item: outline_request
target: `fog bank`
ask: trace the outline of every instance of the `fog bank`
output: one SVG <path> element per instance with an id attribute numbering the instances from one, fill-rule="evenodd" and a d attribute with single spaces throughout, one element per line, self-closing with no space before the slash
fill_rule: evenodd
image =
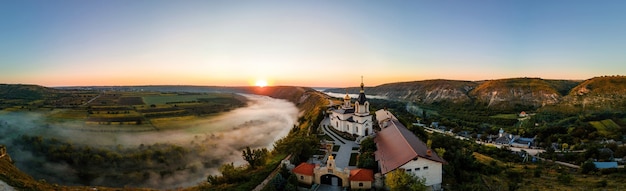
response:
<path id="1" fill-rule="evenodd" d="M 122 180 L 116 181 L 113 175 L 98 177 L 89 182 L 90 185 L 147 187 L 165 189 L 192 186 L 205 181 L 208 174 L 218 174 L 217 168 L 224 163 L 245 164 L 240 151 L 247 146 L 254 148 L 271 147 L 275 141 L 287 135 L 297 119 L 298 111 L 294 104 L 284 100 L 275 99 L 265 96 L 245 95 L 249 101 L 246 107 L 236 109 L 211 118 L 199 120 L 182 122 L 186 128 L 171 130 L 140 132 L 103 132 L 81 131 L 71 128 L 63 127 L 76 124 L 54 124 L 46 125 L 42 116 L 35 113 L 0 113 L 0 144 L 8 145 L 8 151 L 18 167 L 36 179 L 45 179 L 49 182 L 62 184 L 75 185 L 80 184 L 79 178 L 75 175 L 77 170 L 67 163 L 46 161 L 45 156 L 22 149 L 24 145 L 16 145 L 16 140 L 21 139 L 22 135 L 39 136 L 45 138 L 55 138 L 78 146 L 85 145 L 113 150 L 120 147 L 127 148 L 137 148 L 144 145 L 151 145 L 159 143 L 166 143 L 187 148 L 192 151 L 179 162 L 186 162 L 184 169 L 178 169 L 174 172 L 165 174 L 157 169 L 142 171 L 145 180 L 141 182 L 126 182 Z"/>

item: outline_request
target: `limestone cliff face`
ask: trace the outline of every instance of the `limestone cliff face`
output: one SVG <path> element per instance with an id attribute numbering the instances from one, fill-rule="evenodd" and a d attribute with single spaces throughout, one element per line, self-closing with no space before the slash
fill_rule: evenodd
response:
<path id="1" fill-rule="evenodd" d="M 385 84 L 379 86 L 367 88 L 365 90 L 366 94 L 378 95 L 379 96 L 384 96 L 390 99 L 408 101 L 412 101 L 430 104 L 431 103 L 446 101 L 458 103 L 471 101 L 467 93 L 478 85 L 477 83 L 468 81 L 442 80 L 426 80 L 424 81 L 405 82 Z M 339 93 L 344 93 L 346 89 L 332 89 L 327 91 Z M 357 88 L 349 88 L 349 92 L 355 92 Z"/>
<path id="2" fill-rule="evenodd" d="M 572 91 L 566 96 L 561 104 L 565 106 L 571 106 L 588 110 L 609 109 L 626 109 L 626 76 L 605 76 L 603 77 L 597 77 L 586 80 L 570 90 Z"/>
<path id="3" fill-rule="evenodd" d="M 549 105 L 559 104 L 580 81 L 566 80 L 548 80 L 536 78 L 512 78 L 506 79 L 479 81 L 431 80 L 385 84 L 365 89 L 366 93 L 386 97 L 393 100 L 410 101 L 428 104 L 440 102 L 454 103 L 458 104 L 469 103 L 483 105 L 489 108 L 500 109 L 529 108 L 537 108 Z M 326 90 L 332 92 L 343 93 L 347 90 L 344 88 Z M 355 92 L 357 88 L 348 88 L 348 92 Z"/>
<path id="4" fill-rule="evenodd" d="M 516 78 L 512 79 L 492 80 L 482 83 L 468 94 L 478 103 L 484 104 L 488 107 L 506 108 L 517 105 L 520 106 L 525 106 L 540 107 L 548 105 L 553 105 L 557 103 L 561 100 L 562 96 L 548 81 L 536 78 Z"/>

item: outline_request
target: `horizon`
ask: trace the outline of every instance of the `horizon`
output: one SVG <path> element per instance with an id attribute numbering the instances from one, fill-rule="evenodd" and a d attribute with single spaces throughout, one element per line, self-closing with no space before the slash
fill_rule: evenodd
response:
<path id="1" fill-rule="evenodd" d="M 267 87 L 305 87 L 315 89 L 325 88 L 325 89 L 348 88 L 359 88 L 359 85 L 347 86 L 312 86 L 290 85 L 266 85 L 261 87 L 253 84 L 245 85 L 236 85 L 232 86 L 222 85 L 205 85 L 183 84 L 149 84 L 127 85 L 79 85 L 57 86 L 47 86 L 39 84 L 17 83 L 0 83 L 0 85 L 6 84 L 9 85 L 34 85 L 52 88 L 62 88 L 85 87 L 133 87 L 156 86 L 186 86 L 209 87 L 231 87 L 235 88 L 242 87 L 260 87 L 260 88 Z M 553 80 L 578 81 L 583 81 L 594 78 L 598 77 L 613 76 L 623 76 L 621 75 L 603 75 L 601 76 L 596 76 L 586 79 L 548 79 L 536 77 L 518 77 L 504 78 L 494 79 L 472 80 L 464 80 L 442 79 L 435 79 L 413 80 L 405 81 L 391 82 L 374 85 L 366 85 L 363 87 L 374 87 L 387 84 L 400 83 L 415 82 L 437 80 L 462 81 L 474 82 L 491 81 L 497 80 L 516 79 L 523 79 L 525 78 L 530 79 Z"/>
<path id="2" fill-rule="evenodd" d="M 260 83 L 269 86 L 337 87 L 354 87 L 361 83 L 359 76 L 364 76 L 365 86 L 435 79 L 474 81 L 529 77 L 547 79 L 582 80 L 600 76 L 626 74 L 626 55 L 619 51 L 626 49 L 626 12 L 626 1 L 606 1 L 595 3 L 579 0 L 572 1 L 526 2 L 489 1 L 480 4 L 466 1 L 393 1 L 387 2 L 365 1 L 286 1 L 257 2 L 199 1 L 174 2 L 164 1 L 85 1 L 67 0 L 62 3 L 42 1 L 19 1 L 3 2 L 0 8 L 0 45 L 0 83 L 15 84 L 32 84 L 50 87 L 85 86 L 141 86 L 145 84 L 211 86 L 255 86 Z"/>

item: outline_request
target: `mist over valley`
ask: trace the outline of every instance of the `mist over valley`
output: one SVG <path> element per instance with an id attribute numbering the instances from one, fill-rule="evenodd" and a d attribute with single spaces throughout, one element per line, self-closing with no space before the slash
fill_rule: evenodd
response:
<path id="1" fill-rule="evenodd" d="M 247 105 L 218 115 L 191 120 L 177 121 L 177 128 L 170 129 L 134 132 L 130 131 L 97 131 L 80 129 L 80 123 L 69 121 L 58 123 L 47 123 L 46 116 L 40 113 L 23 111 L 17 112 L 1 111 L 0 116 L 0 143 L 8 146 L 8 152 L 15 162 L 16 166 L 36 179 L 44 179 L 48 182 L 66 185 L 93 185 L 117 187 L 142 187 L 168 189 L 193 186 L 206 180 L 207 175 L 219 174 L 218 167 L 226 163 L 233 163 L 237 166 L 246 164 L 240 153 L 245 147 L 258 148 L 271 148 L 275 141 L 285 136 L 296 123 L 298 110 L 292 102 L 263 96 L 246 94 Z"/>

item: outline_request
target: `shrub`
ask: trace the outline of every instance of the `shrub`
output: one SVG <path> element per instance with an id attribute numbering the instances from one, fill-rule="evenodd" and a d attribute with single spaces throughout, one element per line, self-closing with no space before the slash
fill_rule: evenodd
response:
<path id="1" fill-rule="evenodd" d="M 592 162 L 588 160 L 589 161 L 584 162 L 581 167 L 581 173 L 586 174 L 588 174 L 589 173 L 597 170 L 596 166 Z"/>
<path id="2" fill-rule="evenodd" d="M 568 185 L 572 182 L 573 178 L 573 176 L 569 174 L 563 173 L 561 173 L 557 178 L 558 182 L 562 183 L 560 184 Z"/>
<path id="3" fill-rule="evenodd" d="M 541 167 L 536 167 L 538 168 L 535 168 L 533 173 L 534 177 L 538 177 L 537 178 L 541 177 L 542 171 Z"/>

